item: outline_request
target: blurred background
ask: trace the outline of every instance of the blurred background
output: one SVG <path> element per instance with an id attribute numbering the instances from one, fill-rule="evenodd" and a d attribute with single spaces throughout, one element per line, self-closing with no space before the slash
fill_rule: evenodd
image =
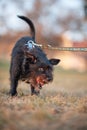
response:
<path id="1" fill-rule="evenodd" d="M 58 66 L 54 70 L 54 81 L 51 83 L 44 86 L 40 93 L 40 97 L 32 96 L 31 97 L 29 85 L 19 81 L 18 92 L 18 96 L 13 98 L 9 97 L 8 93 L 10 88 L 9 71 L 10 62 L 12 49 L 15 44 L 17 40 L 23 36 L 29 36 L 29 28 L 27 24 L 16 16 L 19 15 L 23 15 L 29 17 L 34 22 L 36 29 L 36 39 L 37 43 L 45 45 L 51 44 L 54 47 L 87 47 L 87 0 L 0 0 L 0 130 L 30 130 L 28 129 L 35 130 L 45 130 L 43 129 L 52 130 L 87 130 L 87 52 L 60 51 L 44 49 L 44 50 L 49 58 L 53 58 L 51 57 L 62 59 Z"/>
<path id="2" fill-rule="evenodd" d="M 87 47 L 87 0 L 7 0 L 9 1 L 4 0 L 0 0 L 0 65 L 4 63 L 1 62 L 9 61 L 10 59 L 11 51 L 14 45 L 19 38 L 23 36 L 29 35 L 29 32 L 28 25 L 17 17 L 17 15 L 23 15 L 29 17 L 34 22 L 36 29 L 36 39 L 38 43 L 46 45 L 46 44 L 50 44 L 54 47 Z M 65 69 L 72 69 L 81 72 L 83 72 L 87 70 L 87 52 L 65 52 L 61 51 L 61 52 L 53 50 L 44 50 L 47 54 L 49 58 L 51 57 L 60 58 L 61 60 L 60 67 L 64 68 Z"/>

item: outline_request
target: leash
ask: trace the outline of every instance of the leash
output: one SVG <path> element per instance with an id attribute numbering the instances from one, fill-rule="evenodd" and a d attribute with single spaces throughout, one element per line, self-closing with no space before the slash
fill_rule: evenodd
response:
<path id="1" fill-rule="evenodd" d="M 76 52 L 74 51 L 79 52 L 87 52 L 87 48 L 85 47 L 54 47 L 47 45 L 49 46 L 43 46 L 42 44 L 42 48 L 45 49 L 55 50 L 62 51 L 72 51 Z"/>
<path id="2" fill-rule="evenodd" d="M 35 46 L 41 47 L 43 49 L 58 50 L 59 51 L 68 51 L 81 52 L 87 52 L 87 47 L 53 47 L 50 45 L 44 45 L 38 44 L 31 40 L 30 40 L 26 43 L 28 44 L 24 44 L 27 45 L 27 49 L 28 47 L 31 51 L 34 47 L 35 49 Z"/>

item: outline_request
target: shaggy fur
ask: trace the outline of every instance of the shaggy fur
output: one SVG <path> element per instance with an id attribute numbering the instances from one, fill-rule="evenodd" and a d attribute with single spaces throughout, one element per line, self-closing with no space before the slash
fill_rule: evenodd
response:
<path id="1" fill-rule="evenodd" d="M 52 81 L 53 79 L 53 73 L 52 75 L 53 69 L 53 65 L 57 65 L 60 61 L 59 59 L 51 59 L 49 60 L 46 55 L 41 48 L 42 47 L 39 47 L 35 40 L 35 29 L 33 24 L 31 20 L 24 16 L 18 16 L 18 17 L 27 22 L 30 27 L 31 31 L 31 37 L 24 37 L 18 40 L 14 47 L 12 51 L 11 59 L 10 72 L 10 76 L 11 86 L 10 93 L 12 96 L 17 95 L 17 91 L 18 81 L 20 80 L 25 81 L 25 82 L 30 84 L 31 88 L 31 92 L 32 96 L 34 94 L 38 95 L 40 91 L 40 90 L 44 84 L 48 84 L 47 83 Z"/>

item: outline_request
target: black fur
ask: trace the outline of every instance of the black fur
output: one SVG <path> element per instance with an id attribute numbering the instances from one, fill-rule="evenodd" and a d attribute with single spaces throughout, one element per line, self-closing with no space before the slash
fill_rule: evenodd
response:
<path id="1" fill-rule="evenodd" d="M 24 16 L 18 16 L 18 17 L 27 22 L 30 27 L 32 36 L 30 37 L 23 37 L 17 41 L 17 42 L 14 47 L 12 51 L 11 60 L 10 71 L 10 75 L 11 87 L 10 92 L 12 96 L 16 95 L 17 93 L 17 88 L 19 79 L 20 80 L 25 81 L 25 82 L 30 84 L 31 88 L 31 94 L 39 94 L 40 90 L 44 84 L 48 84 L 47 83 L 52 81 L 53 79 L 53 73 L 52 75 L 53 69 L 53 65 L 57 65 L 60 61 L 59 59 L 50 59 L 49 61 L 46 55 L 40 47 L 36 44 L 35 40 L 35 29 L 33 24 L 31 20 Z M 34 42 L 35 44 L 33 44 Z"/>

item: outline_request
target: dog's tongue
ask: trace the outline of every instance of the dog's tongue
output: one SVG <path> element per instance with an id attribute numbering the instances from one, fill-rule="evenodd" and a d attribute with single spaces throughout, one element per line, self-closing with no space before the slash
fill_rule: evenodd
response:
<path id="1" fill-rule="evenodd" d="M 43 86 L 44 84 L 38 76 L 36 80 L 37 84 L 39 84 L 39 86 Z"/>

